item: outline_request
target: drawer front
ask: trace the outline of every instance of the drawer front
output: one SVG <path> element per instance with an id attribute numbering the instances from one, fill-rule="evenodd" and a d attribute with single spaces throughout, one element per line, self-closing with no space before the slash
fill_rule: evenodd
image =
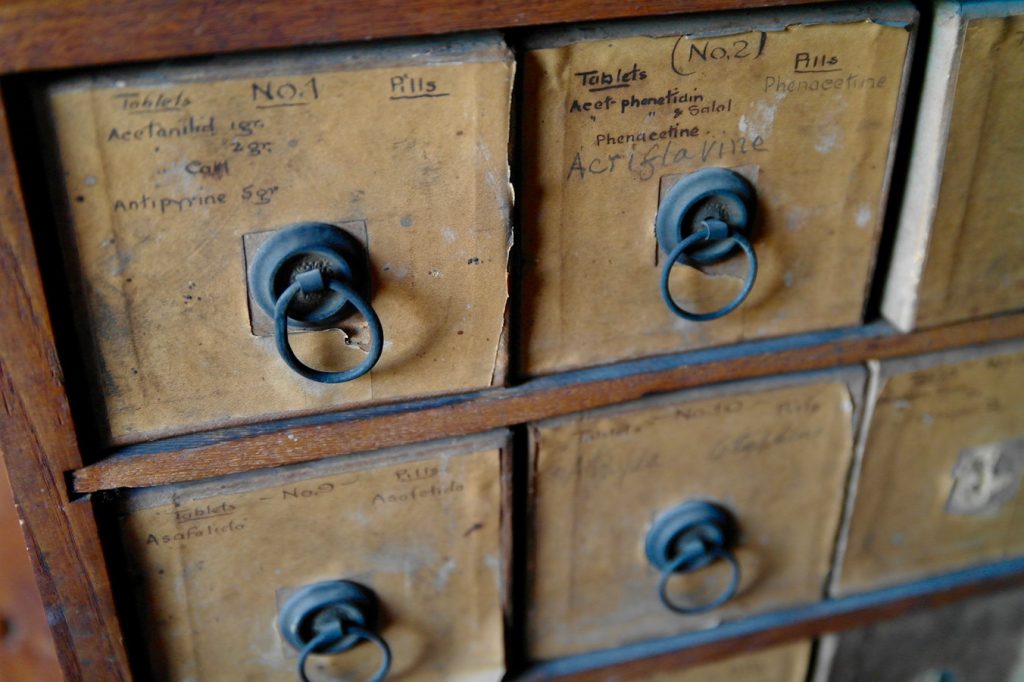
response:
<path id="1" fill-rule="evenodd" d="M 923 610 L 888 621 L 825 638 L 820 645 L 814 682 L 1018 682 L 1024 678 L 1024 591 L 1019 590 L 974 599 L 931 610 Z"/>
<path id="2" fill-rule="evenodd" d="M 723 660 L 696 666 L 679 671 L 658 673 L 653 675 L 640 677 L 632 676 L 628 678 L 640 682 L 805 682 L 807 675 L 812 645 L 811 641 L 803 641 L 755 652 L 742 654 Z M 616 682 L 627 678 L 609 676 L 609 682 Z"/>
<path id="3" fill-rule="evenodd" d="M 774 11 L 582 29 L 540 38 L 525 56 L 524 175 L 524 368 L 532 374 L 743 340 L 859 324 L 874 264 L 914 12 L 895 2 L 884 8 Z M 673 212 L 666 206 L 677 187 L 711 168 L 732 170 L 753 187 L 748 235 L 759 265 L 750 295 L 732 312 L 714 321 L 681 320 L 666 304 L 658 290 L 669 257 L 654 226 Z M 712 312 L 738 299 L 752 267 L 740 249 L 707 267 L 706 275 L 678 262 L 669 272 L 669 289 L 676 304 L 692 312 Z M 734 223 L 739 210 L 717 194 L 718 179 L 703 188 L 711 199 L 691 204 Z M 694 222 L 686 212 L 682 221 L 686 235 Z"/>
<path id="4" fill-rule="evenodd" d="M 1024 347 L 1018 343 L 880 363 L 869 400 L 853 485 L 854 497 L 834 591 L 843 594 L 901 582 L 1024 552 L 1024 494 L 1020 494 L 1024 475 Z"/>
<path id="5" fill-rule="evenodd" d="M 979 3 L 939 3 L 934 22 L 929 59 L 898 235 L 882 312 L 902 329 L 931 326 L 1024 307 L 1024 241 L 1019 237 L 1023 222 L 1019 189 L 1024 183 L 1024 150 L 1018 141 L 1024 136 L 1024 120 L 1019 107 L 1024 94 L 1024 53 L 1019 42 L 1024 30 L 1024 2 Z"/>
<path id="6" fill-rule="evenodd" d="M 277 621 L 289 600 L 300 588 L 325 581 L 349 580 L 370 588 L 381 602 L 380 634 L 393 652 L 392 675 L 411 680 L 500 679 L 504 671 L 503 618 L 506 578 L 503 515 L 502 451 L 507 450 L 504 438 L 488 437 L 397 452 L 385 452 L 266 473 L 131 494 L 120 511 L 120 525 L 143 636 L 148 647 L 151 680 L 296 680 L 297 653 L 281 636 Z M 305 668 L 313 678 L 369 679 L 382 657 L 375 646 L 364 644 L 342 654 L 312 657 Z"/>
<path id="7" fill-rule="evenodd" d="M 711 626 L 722 620 L 818 600 L 825 589 L 852 450 L 853 404 L 864 375 L 859 369 L 804 378 L 776 379 L 665 397 L 536 425 L 531 428 L 530 586 L 528 616 L 529 654 L 535 659 L 548 659 Z M 659 602 L 659 572 L 647 559 L 645 545 L 653 525 L 679 504 L 696 500 L 710 501 L 729 511 L 739 529 L 731 549 L 741 574 L 735 596 L 702 615 L 677 615 Z M 676 604 L 707 604 L 726 591 L 732 569 L 724 555 L 703 569 L 669 576 L 665 598 Z"/>
<path id="8" fill-rule="evenodd" d="M 510 195 L 507 158 L 509 105 L 513 66 L 508 49 L 494 37 L 401 47 L 366 47 L 102 74 L 52 85 L 47 94 L 68 207 L 64 238 L 84 344 L 96 390 L 100 427 L 114 443 L 221 425 L 435 393 L 477 389 L 504 381 Z M 261 308 L 248 281 L 265 240 L 286 226 L 307 222 L 327 224 L 345 233 L 354 283 L 381 320 L 383 353 L 370 373 L 346 383 L 321 384 L 296 374 L 278 357 L 272 316 Z M 329 331 L 290 330 L 287 339 L 302 362 L 316 370 L 350 369 L 364 361 L 376 339 L 364 316 L 352 311 Z M 282 278 L 321 263 L 312 259 L 281 270 Z"/>

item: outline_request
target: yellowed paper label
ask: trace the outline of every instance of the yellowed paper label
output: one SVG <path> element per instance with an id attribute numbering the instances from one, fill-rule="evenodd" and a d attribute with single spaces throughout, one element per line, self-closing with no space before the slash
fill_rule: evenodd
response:
<path id="1" fill-rule="evenodd" d="M 393 676 L 411 680 L 500 679 L 504 669 L 502 612 L 505 569 L 501 543 L 501 486 L 499 450 L 467 451 L 463 446 L 395 458 L 360 457 L 212 483 L 135 494 L 120 521 L 154 680 L 295 680 L 296 652 L 279 636 L 276 621 L 281 604 L 299 587 L 325 580 L 350 579 L 372 588 L 383 603 L 383 635 L 394 655 Z M 318 679 L 368 679 L 380 663 L 380 652 L 368 643 L 342 655 L 314 658 L 307 669 Z"/>
<path id="2" fill-rule="evenodd" d="M 525 329 L 524 367 L 536 373 L 749 339 L 860 323 L 886 198 L 887 174 L 909 38 L 908 28 L 863 22 L 828 25 L 790 25 L 783 30 L 751 30 L 715 37 L 647 34 L 660 28 L 610 30 L 603 40 L 599 30 L 570 35 L 571 44 L 526 53 L 524 132 Z M 736 311 L 713 323 L 686 322 L 669 311 L 658 292 L 664 257 L 655 239 L 654 225 L 665 182 L 706 167 L 734 168 L 756 185 L 758 214 L 752 238 L 760 264 L 754 291 Z M 739 292 L 748 266 L 740 255 L 703 273 L 677 265 L 669 282 L 679 305 L 698 313 L 722 307 Z M 691 21 L 689 33 L 702 29 Z"/>
<path id="3" fill-rule="evenodd" d="M 530 655 L 547 659 L 710 626 L 724 620 L 819 599 L 829 569 L 852 448 L 853 412 L 850 389 L 840 379 L 748 392 L 724 392 L 707 399 L 661 398 L 649 406 L 607 411 L 537 426 L 531 429 L 533 461 L 531 600 L 528 619 Z M 657 597 L 658 573 L 644 557 L 644 539 L 655 517 L 688 500 L 711 500 L 728 508 L 739 522 L 740 538 L 736 554 L 743 572 L 738 594 L 721 607 L 701 616 L 680 616 L 664 608 Z M 708 569 L 672 578 L 670 595 L 684 603 L 708 603 L 723 590 L 730 573 L 723 561 Z"/>
<path id="4" fill-rule="evenodd" d="M 941 168 L 942 178 L 932 231 L 918 293 L 917 323 L 922 327 L 1019 308 L 1024 304 L 1024 240 L 1019 236 L 1022 227 L 1020 189 L 1024 184 L 1024 116 L 1020 110 L 1024 94 L 1024 16 L 971 20 L 965 30 L 958 72 L 950 76 L 956 80 L 952 103 L 929 102 L 927 106 L 952 106 L 948 140 Z"/>
<path id="5" fill-rule="evenodd" d="M 837 591 L 847 593 L 902 582 L 1024 552 L 1024 497 L 1020 493 L 1021 461 L 1019 449 L 1024 432 L 1024 400 L 1020 399 L 1024 378 L 1024 353 L 1007 351 L 1003 354 L 932 362 L 921 368 L 899 362 L 882 363 L 880 383 L 867 433 L 847 543 Z"/>
<path id="6" fill-rule="evenodd" d="M 494 38 L 448 47 L 330 51 L 100 76 L 53 86 L 49 96 L 69 206 L 66 248 L 81 307 L 84 347 L 97 388 L 101 427 L 114 443 L 295 413 L 485 387 L 503 379 L 510 194 L 506 154 L 512 66 L 507 49 Z M 362 226 L 351 235 L 366 244 L 371 272 L 371 302 L 384 327 L 384 351 L 373 372 L 355 381 L 327 386 L 303 379 L 284 366 L 269 335 L 253 336 L 242 238 L 302 221 Z M 355 314 L 340 330 L 290 335 L 298 356 L 311 367 L 328 370 L 355 366 L 366 356 L 366 323 Z"/>

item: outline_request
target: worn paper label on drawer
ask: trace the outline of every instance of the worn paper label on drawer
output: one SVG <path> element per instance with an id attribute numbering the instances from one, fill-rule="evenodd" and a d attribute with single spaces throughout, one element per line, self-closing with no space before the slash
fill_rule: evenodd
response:
<path id="1" fill-rule="evenodd" d="M 554 421 L 531 428 L 532 488 L 530 520 L 531 598 L 528 617 L 530 655 L 539 659 L 553 658 L 711 626 L 723 620 L 816 600 L 822 596 L 840 517 L 844 485 L 852 454 L 853 406 L 851 388 L 838 376 L 792 385 L 721 389 L 706 397 L 667 396 L 639 405 Z M 681 616 L 667 610 L 657 599 L 658 574 L 644 555 L 644 539 L 655 517 L 689 500 L 709 500 L 732 511 L 740 527 L 737 555 L 742 575 L 738 594 L 720 607 L 704 615 Z M 713 567 L 671 579 L 672 594 L 681 602 L 707 603 L 720 593 L 728 576 L 727 564 L 720 562 Z M 863 374 L 846 374 L 854 386 Z"/>
<path id="2" fill-rule="evenodd" d="M 550 40 L 570 44 L 533 49 L 525 54 L 524 105 L 524 368 L 534 374 L 634 357 L 860 323 L 887 194 L 888 171 L 909 39 L 909 14 L 904 6 L 901 21 L 877 23 L 861 20 L 829 25 L 829 12 L 788 19 L 756 14 L 742 29 L 736 20 L 704 26 L 696 19 L 681 22 L 677 34 L 665 22 L 571 31 Z M 668 310 L 658 291 L 665 255 L 655 240 L 654 225 L 663 191 L 680 177 L 706 167 L 732 168 L 753 182 L 757 193 L 757 216 L 752 240 L 759 260 L 758 278 L 747 301 L 723 319 L 705 323 L 683 321 Z M 680 306 L 699 312 L 722 307 L 740 291 L 748 264 L 739 255 L 702 273 L 677 265 L 669 285 Z"/>
<path id="3" fill-rule="evenodd" d="M 150 656 L 152 680 L 295 680 L 296 653 L 278 634 L 276 620 L 282 603 L 299 587 L 325 580 L 349 579 L 370 587 L 382 601 L 383 635 L 394 655 L 392 674 L 410 680 L 499 679 L 504 671 L 503 610 L 505 571 L 502 543 L 502 493 L 500 451 L 453 446 L 422 449 L 413 455 L 350 457 L 345 460 L 134 494 L 121 515 L 121 526 L 141 624 Z M 380 653 L 368 643 L 340 656 L 314 657 L 323 677 L 368 679 L 379 664 Z"/>
<path id="4" fill-rule="evenodd" d="M 921 109 L 941 112 L 946 139 L 933 140 L 931 130 L 921 130 L 916 144 L 910 184 L 916 195 L 909 196 L 901 219 L 900 240 L 908 240 L 896 262 L 885 311 L 907 327 L 925 327 L 1024 307 L 1024 240 L 1020 236 L 1023 225 L 1020 189 L 1024 184 L 1024 116 L 1021 111 L 1024 90 L 1024 16 L 970 19 L 959 33 L 941 35 L 930 56 L 945 63 L 949 58 L 935 52 L 959 51 L 959 57 L 935 77 L 941 88 L 927 91 Z M 1024 5 L 1016 3 L 1016 12 L 1024 12 Z M 1015 3 L 1006 3 L 1003 11 L 1009 11 Z M 937 196 L 924 187 L 935 186 Z"/>
<path id="5" fill-rule="evenodd" d="M 960 351 L 943 355 L 882 363 L 866 429 L 848 532 L 835 591 L 844 594 L 910 580 L 1010 556 L 1024 551 L 1024 497 L 1020 493 L 1023 468 L 1021 445 L 1024 440 L 1024 353 L 1018 344 L 990 349 Z"/>
<path id="6" fill-rule="evenodd" d="M 494 37 L 438 44 L 334 50 L 98 75 L 51 86 L 48 99 L 68 202 L 64 240 L 81 323 L 83 348 L 97 393 L 100 428 L 115 443 L 296 413 L 485 387 L 504 381 L 510 193 L 507 159 L 510 90 L 514 70 L 509 51 Z M 384 325 L 384 352 L 371 374 L 345 384 L 321 385 L 295 375 L 279 358 L 272 338 L 250 316 L 243 240 L 304 220 L 340 225 L 368 250 L 371 303 Z M 363 360 L 369 341 L 365 321 L 354 313 L 339 330 L 291 334 L 290 340 L 305 364 L 322 369 L 349 368 Z"/>

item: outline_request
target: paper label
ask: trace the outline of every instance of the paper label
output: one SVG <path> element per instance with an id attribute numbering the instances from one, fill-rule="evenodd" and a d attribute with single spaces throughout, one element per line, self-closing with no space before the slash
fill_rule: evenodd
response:
<path id="1" fill-rule="evenodd" d="M 837 590 L 843 594 L 899 583 L 996 560 L 1024 551 L 1024 497 L 1019 494 L 1024 463 L 1024 403 L 1021 399 L 1021 387 L 1024 383 L 1024 353 L 1014 346 L 1000 351 L 967 350 L 944 356 L 882 362 L 877 395 L 864 439 L 863 452 Z"/>
<path id="2" fill-rule="evenodd" d="M 100 429 L 119 442 L 277 416 L 443 392 L 484 388 L 503 379 L 510 193 L 506 155 L 512 66 L 507 49 L 493 39 L 443 51 L 334 51 L 133 72 L 122 78 L 101 75 L 54 86 L 49 94 L 70 212 L 65 244 L 79 305 L 86 356 L 97 388 Z M 298 377 L 278 356 L 273 339 L 250 322 L 243 237 L 306 221 L 363 225 L 371 274 L 371 302 L 384 326 L 384 351 L 373 372 L 355 381 L 327 386 Z M 364 358 L 368 341 L 365 322 L 356 314 L 338 330 L 293 335 L 291 342 L 305 364 L 325 370 L 353 367 Z"/>
<path id="3" fill-rule="evenodd" d="M 278 634 L 276 620 L 283 601 L 299 587 L 323 580 L 350 579 L 371 587 L 381 600 L 384 616 L 383 634 L 395 657 L 392 672 L 414 680 L 501 679 L 504 663 L 502 603 L 505 572 L 501 546 L 501 493 L 499 451 L 466 452 L 455 451 L 375 466 L 373 458 L 355 458 L 326 472 L 322 463 L 285 475 L 254 475 L 255 484 L 226 482 L 174 488 L 163 502 L 149 502 L 143 493 L 121 516 L 121 528 L 154 679 L 181 680 L 295 680 L 296 654 Z M 367 644 L 343 655 L 316 659 L 327 677 L 351 676 L 366 680 L 379 664 L 379 651 Z"/>
<path id="4" fill-rule="evenodd" d="M 908 43 L 907 28 L 861 22 L 830 25 L 791 25 L 783 30 L 752 31 L 716 37 L 651 36 L 613 32 L 604 41 L 582 31 L 578 42 L 526 53 L 524 136 L 524 247 L 527 253 L 524 288 L 525 368 L 537 373 L 736 341 L 859 323 L 875 256 L 875 248 L 884 208 L 887 169 Z M 749 298 L 733 313 L 712 323 L 685 322 L 669 311 L 658 292 L 664 257 L 653 232 L 664 180 L 708 167 L 733 168 L 755 182 L 758 210 L 752 237 L 760 261 L 757 281 Z M 669 285 L 679 305 L 695 312 L 722 307 L 739 293 L 748 267 L 742 255 L 702 272 L 681 265 L 673 270 Z"/>
<path id="5" fill-rule="evenodd" d="M 852 408 L 849 389 L 842 382 L 826 382 L 693 400 L 660 401 L 657 406 L 606 411 L 533 427 L 532 562 L 529 651 L 536 658 L 553 658 L 711 626 L 721 621 L 817 600 L 823 590 L 839 521 L 843 487 L 852 453 Z M 644 555 L 644 538 L 656 516 L 688 500 L 711 500 L 727 507 L 736 517 L 742 535 L 736 554 L 743 571 L 738 595 L 709 614 L 681 617 L 665 609 L 657 597 L 658 574 Z M 672 579 L 672 594 L 677 600 L 709 601 L 721 592 L 729 577 L 728 565 L 722 563 Z"/>

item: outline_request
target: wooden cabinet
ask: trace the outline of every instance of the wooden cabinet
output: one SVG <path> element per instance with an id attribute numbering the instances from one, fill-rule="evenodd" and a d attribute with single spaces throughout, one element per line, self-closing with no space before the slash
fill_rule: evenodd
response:
<path id="1" fill-rule="evenodd" d="M 835 597 L 824 591 L 840 515 L 857 509 L 844 492 L 860 402 L 856 379 L 818 382 L 828 410 L 782 415 L 797 432 L 827 414 L 827 454 L 786 459 L 768 473 L 746 465 L 705 477 L 713 461 L 673 461 L 685 483 L 659 474 L 630 492 L 629 505 L 646 505 L 636 517 L 651 522 L 676 493 L 712 496 L 751 519 L 746 556 L 770 557 L 752 575 L 767 585 L 777 553 L 757 550 L 761 537 L 780 537 L 767 515 L 795 500 L 811 501 L 787 512 L 792 527 L 807 528 L 788 556 L 801 591 L 697 622 L 664 620 L 659 627 L 586 645 L 531 652 L 526 645 L 536 581 L 557 562 L 530 563 L 530 523 L 538 523 L 532 489 L 567 452 L 547 452 L 543 429 L 574 429 L 590 409 L 616 414 L 630 401 L 645 399 L 667 411 L 657 394 L 696 389 L 709 400 L 744 387 L 733 382 L 764 379 L 783 392 L 796 390 L 783 375 L 834 376 L 837 368 L 905 362 L 907 357 L 1024 339 L 1024 315 L 1018 312 L 902 333 L 880 319 L 878 282 L 860 315 L 875 246 L 873 234 L 850 253 L 831 252 L 813 288 L 845 302 L 841 314 L 804 326 L 714 334 L 702 327 L 693 343 L 621 350 L 535 371 L 517 359 L 529 338 L 528 244 L 507 241 L 508 191 L 504 138 L 511 131 L 514 237 L 531 220 L 530 207 L 551 197 L 520 195 L 530 185 L 520 132 L 527 122 L 518 89 L 508 100 L 512 64 L 499 39 L 521 55 L 534 31 L 546 25 L 659 17 L 727 9 L 739 25 L 753 8 L 803 2 L 715 0 L 658 0 L 637 5 L 608 0 L 556 3 L 405 0 L 335 4 L 323 0 L 67 3 L 26 0 L 0 6 L 0 442 L 61 666 L 69 680 L 150 679 L 152 637 L 178 638 L 178 630 L 153 626 L 164 616 L 182 617 L 178 587 L 206 600 L 208 579 L 220 586 L 235 579 L 263 599 L 228 611 L 251 615 L 254 640 L 223 630 L 212 609 L 182 632 L 219 642 L 231 636 L 277 663 L 288 660 L 272 620 L 291 592 L 310 582 L 351 578 L 378 586 L 392 625 L 396 666 L 419 655 L 439 678 L 461 672 L 513 679 L 688 679 L 687 665 L 735 680 L 745 671 L 799 681 L 809 665 L 811 641 L 825 633 L 866 625 L 924 605 L 932 606 L 1024 583 L 1024 559 L 1014 555 L 975 567 L 940 566 L 941 573 Z M 97 301 L 118 300 L 126 281 L 81 279 L 65 266 L 102 253 L 103 238 L 65 260 L 60 241 L 62 204 L 90 204 L 86 172 L 56 178 L 47 155 L 68 147 L 68 130 L 97 130 L 70 105 L 48 121 L 44 87 L 114 74 L 170 74 L 233 63 L 268 65 L 316 47 L 355 55 L 379 49 L 414 50 L 404 39 L 425 40 L 449 52 L 472 31 L 501 31 L 468 88 L 479 119 L 462 121 L 456 112 L 414 120 L 439 159 L 471 157 L 476 170 L 455 173 L 464 191 L 428 197 L 443 215 L 479 217 L 479 224 L 422 221 L 440 241 L 436 256 L 462 268 L 451 297 L 444 296 L 444 267 L 417 288 L 434 293 L 417 310 L 437 326 L 407 326 L 438 354 L 404 348 L 402 359 L 434 377 L 423 391 L 383 385 L 379 394 L 277 395 L 270 409 L 259 408 L 266 386 L 237 378 L 220 363 L 167 365 L 145 396 L 95 391 L 114 371 L 122 387 L 134 381 L 128 356 L 82 354 L 93 343 L 74 316 L 106 317 Z M 171 518 L 185 507 L 209 513 L 309 479 L 324 486 L 353 470 L 394 475 L 395 457 L 421 461 L 448 457 L 475 485 L 430 512 L 395 513 L 396 540 L 362 535 L 367 557 L 399 544 L 424 548 L 422 572 L 358 562 L 354 555 L 308 567 L 287 554 L 291 545 L 320 553 L 318 540 L 343 541 L 338 523 L 359 521 L 356 497 L 338 503 L 306 502 L 310 523 L 295 529 L 261 506 L 266 554 L 230 543 L 232 556 L 247 556 L 247 569 L 235 572 L 218 552 L 190 557 L 213 568 L 207 578 L 177 565 L 162 579 L 157 564 L 177 561 L 168 550 L 181 530 Z M 232 322 L 219 331 L 244 335 L 255 353 L 264 351 L 244 296 L 244 238 L 301 218 L 264 210 L 227 226 L 231 274 L 213 294 L 190 291 L 188 276 L 166 289 L 178 307 L 156 314 L 154 331 L 184 315 L 186 296 L 233 295 Z M 891 126 L 898 103 L 895 90 L 881 102 L 858 101 L 864 131 L 849 125 L 850 174 L 861 178 L 872 231 L 882 222 Z M 119 425 L 97 417 L 117 405 L 153 405 L 173 393 L 181 411 L 172 419 Z M 855 230 L 861 206 L 844 204 L 839 190 L 821 199 L 837 230 Z M 188 344 L 218 337 L 208 331 L 152 339 L 149 355 L 192 352 Z M 600 329 L 616 342 L 639 329 L 628 308 L 611 310 Z M 379 294 L 408 313 L 407 289 L 387 279 L 380 259 Z M 860 27 L 875 36 L 895 36 L 903 59 L 910 44 L 905 16 L 897 26 Z M 301 195 L 322 220 L 340 221 L 325 190 Z M 150 265 L 172 271 L 195 256 L 180 244 L 170 257 L 149 253 Z M 896 194 L 904 189 L 906 128 L 900 128 L 892 177 Z M 463 308 L 486 283 L 488 310 L 465 328 Z M 418 229 L 421 214 L 386 211 L 383 218 L 395 231 Z M 624 513 L 585 531 L 587 543 L 605 550 L 604 532 L 630 517 Z M 204 654 L 197 675 L 216 676 L 202 646 L 173 658 L 187 675 L 193 654 Z M 593 342 L 586 329 L 571 328 L 562 340 L 572 351 Z M 553 537 L 545 550 L 554 559 L 573 558 L 574 547 Z M 725 414 L 694 437 L 710 438 L 737 424 Z M 323 135 L 342 134 L 346 111 L 319 122 Z M 193 376 L 234 396 L 189 394 Z M 382 188 L 394 160 L 375 159 L 370 176 Z M 371 653 L 357 651 L 326 666 L 370 665 Z M 416 157 L 396 134 L 384 146 L 428 165 L 433 156 Z M 364 128 L 389 120 L 384 108 L 359 113 Z M 419 597 L 440 615 L 434 623 L 411 614 Z M 767 188 L 788 168 L 781 163 L 758 171 Z M 511 428 L 511 446 L 501 436 L 481 446 L 480 433 Z M 612 494 L 598 488 L 593 511 L 607 513 Z M 487 257 L 462 250 L 462 237 L 487 245 Z M 566 521 L 565 511 L 551 504 L 547 531 Z M 845 5 L 828 2 L 809 11 L 821 19 Z M 463 658 L 448 653 L 455 639 L 474 653 Z M 398 176 L 394 199 L 419 178 Z M 742 482 L 742 495 L 721 486 L 722 476 Z M 436 442 L 469 437 L 475 446 L 439 446 Z M 107 167 L 129 189 L 139 178 Z M 453 606 L 438 583 L 460 586 Z M 487 129 L 486 150 L 466 136 Z M 312 140 L 309 148 L 325 155 L 333 146 Z M 689 430 L 661 434 L 669 446 Z M 601 298 L 600 276 L 584 281 Z M 307 177 L 283 158 L 289 177 Z M 882 230 L 883 261 L 893 235 Z M 780 490 L 799 479 L 799 496 Z M 593 311 L 590 297 L 571 313 Z M 774 272 L 774 285 L 785 288 L 785 273 Z M 560 468 L 563 484 L 580 473 Z M 784 213 L 777 213 L 773 229 L 785 229 Z M 284 577 L 264 582 L 264 567 Z M 642 537 L 625 551 L 635 560 Z M 378 244 L 367 231 L 372 262 Z M 743 586 L 753 601 L 758 585 Z M 566 270 L 549 264 L 549 277 Z"/>

